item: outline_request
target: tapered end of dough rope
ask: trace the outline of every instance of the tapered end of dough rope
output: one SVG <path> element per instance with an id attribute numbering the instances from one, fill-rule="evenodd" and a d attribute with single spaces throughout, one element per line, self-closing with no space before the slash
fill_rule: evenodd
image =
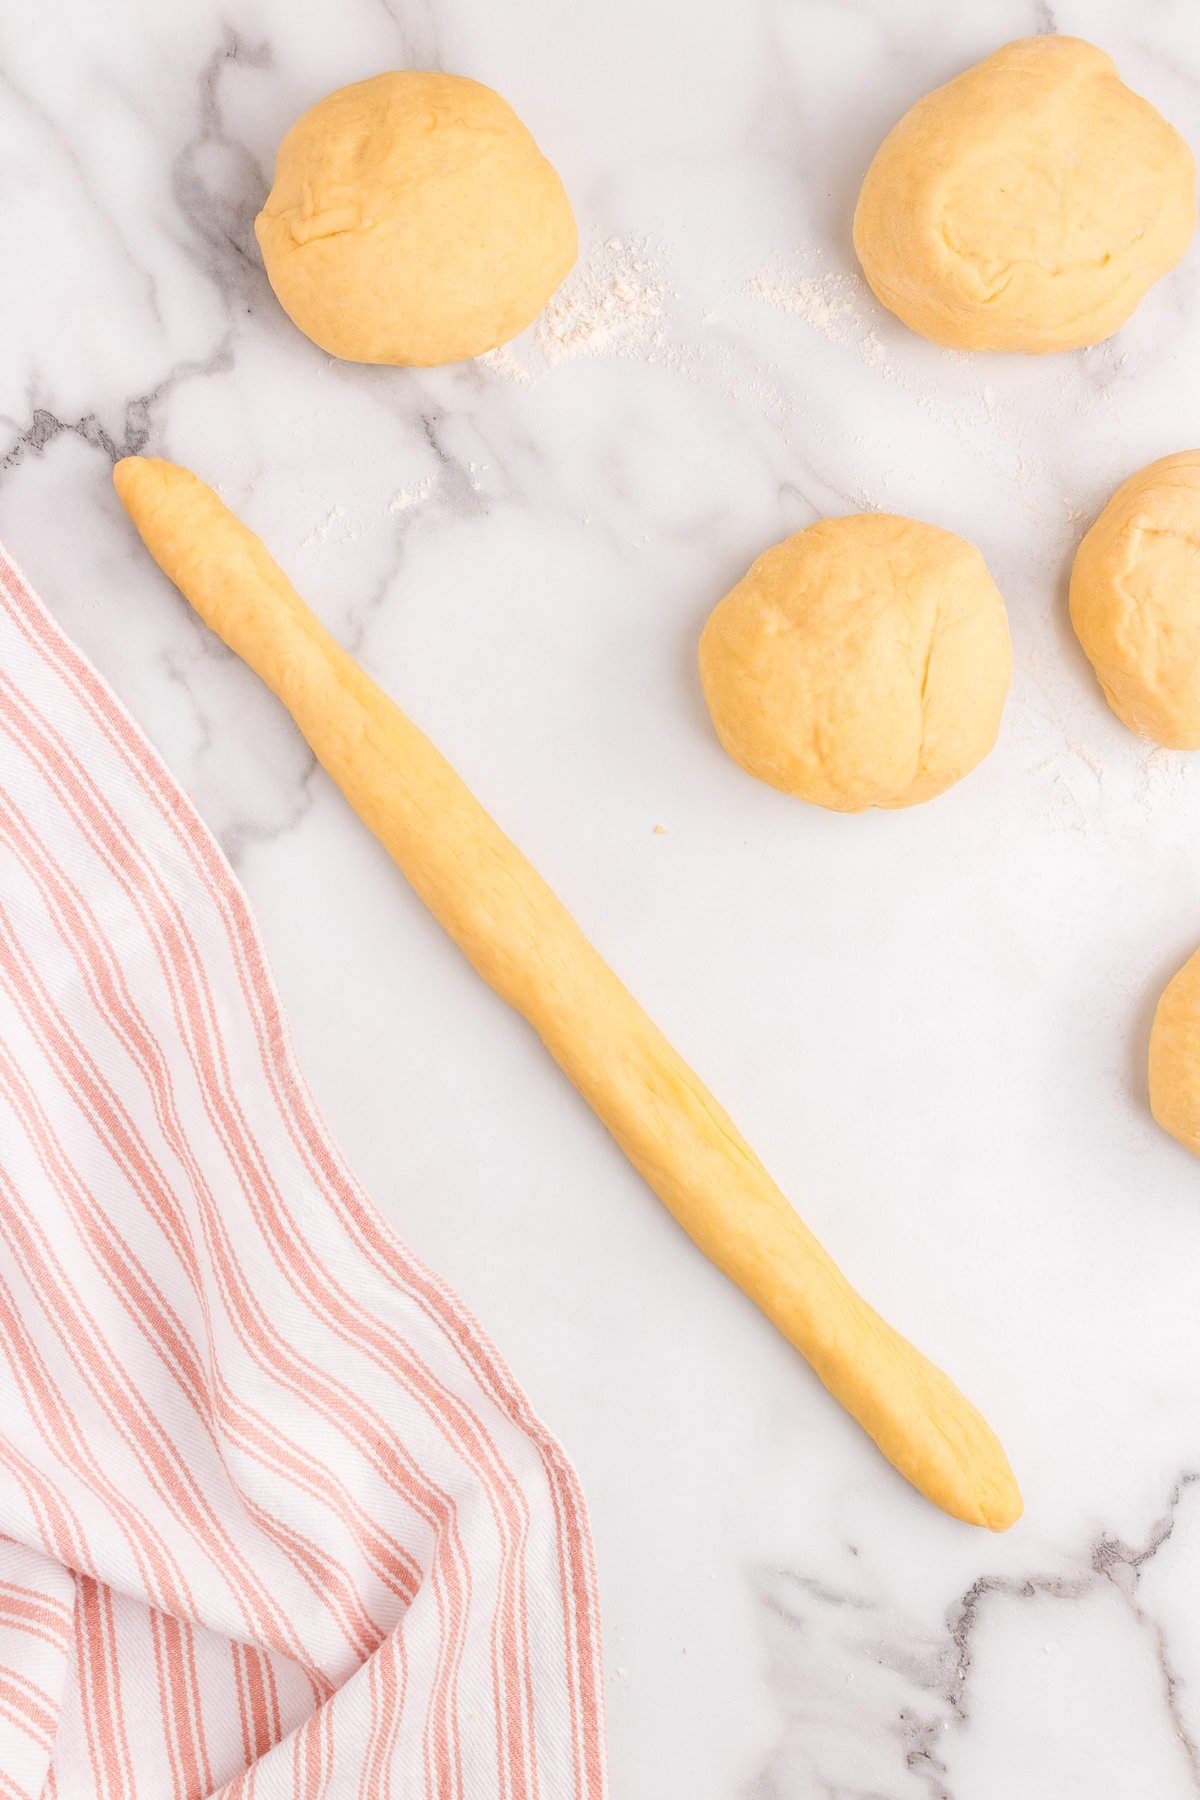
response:
<path id="1" fill-rule="evenodd" d="M 836 1334 L 829 1346 L 811 1358 L 823 1382 L 865 1430 L 889 1462 L 934 1505 L 966 1523 L 996 1531 L 1008 1530 L 1024 1512 L 1021 1493 L 1004 1449 L 992 1428 L 946 1373 L 878 1315 L 856 1295 L 851 1304 L 854 1327 Z"/>
<path id="2" fill-rule="evenodd" d="M 142 456 L 128 456 L 118 461 L 113 467 L 113 480 L 117 494 L 138 530 L 162 566 L 162 559 L 151 540 L 153 516 L 168 496 L 172 481 L 198 481 L 187 472 L 162 459 Z"/>
<path id="3" fill-rule="evenodd" d="M 940 1507 L 966 1522 L 998 1532 L 1009 1529 L 1023 1514 L 1023 1499 L 1003 1446 L 985 1419 L 936 1365 L 925 1363 L 933 1379 L 925 1381 L 925 1431 L 914 1421 L 907 1443 L 924 1443 L 924 1453 L 918 1464 L 917 1485 Z"/>
<path id="4" fill-rule="evenodd" d="M 148 484 L 161 485 L 161 471 L 166 466 L 161 459 L 132 455 L 118 460 L 113 469 L 113 479 L 116 490 L 124 505 L 129 509 L 136 503 L 138 496 L 146 491 Z"/>

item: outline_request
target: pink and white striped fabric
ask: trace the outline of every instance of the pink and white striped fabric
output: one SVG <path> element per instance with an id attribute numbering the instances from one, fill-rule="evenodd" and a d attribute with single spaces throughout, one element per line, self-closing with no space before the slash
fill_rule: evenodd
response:
<path id="1" fill-rule="evenodd" d="M 306 1093 L 246 901 L 220 851 L 141 734 L 0 553 L 0 1800 L 433 1800 L 601 1800 L 605 1790 L 597 1608 L 586 1514 L 572 1470 L 467 1310 L 399 1242 L 349 1174 Z"/>

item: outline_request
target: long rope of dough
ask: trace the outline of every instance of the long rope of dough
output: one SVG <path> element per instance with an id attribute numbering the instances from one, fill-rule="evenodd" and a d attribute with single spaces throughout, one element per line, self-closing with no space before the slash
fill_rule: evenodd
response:
<path id="1" fill-rule="evenodd" d="M 484 980 L 526 1019 L 634 1165 L 699 1248 L 758 1304 L 899 1471 L 935 1504 L 965 1521 L 1001 1530 L 1020 1517 L 1021 1497 L 1002 1447 L 984 1420 L 943 1373 L 900 1336 L 859 1296 L 800 1219 L 722 1110 L 589 942 L 573 918 L 426 737 L 323 629 L 255 535 L 192 473 L 159 459 L 127 458 L 114 469 L 117 490 L 151 554 L 199 614 L 283 702 L 329 774 Z"/>

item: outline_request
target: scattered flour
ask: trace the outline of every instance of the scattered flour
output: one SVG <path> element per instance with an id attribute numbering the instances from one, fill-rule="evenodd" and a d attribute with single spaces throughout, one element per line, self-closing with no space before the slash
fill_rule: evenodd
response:
<path id="1" fill-rule="evenodd" d="M 536 327 L 536 345 L 548 366 L 573 358 L 642 355 L 664 342 L 659 324 L 663 318 L 666 289 L 660 272 L 643 239 L 624 239 L 613 237 L 574 272 L 545 309 Z"/>
<path id="2" fill-rule="evenodd" d="M 1104 763 L 1083 744 L 1074 740 L 1067 730 L 1064 734 L 1065 750 L 1087 768 L 1099 784 L 1104 781 L 1106 772 Z"/>
<path id="3" fill-rule="evenodd" d="M 882 340 L 875 329 L 870 329 L 860 342 L 860 349 L 864 361 L 869 367 L 880 368 L 885 362 L 885 352 Z"/>
<path id="4" fill-rule="evenodd" d="M 830 271 L 817 276 L 789 277 L 779 271 L 771 271 L 750 279 L 745 290 L 759 300 L 795 315 L 834 341 L 855 342 L 859 334 L 856 327 L 863 324 L 861 302 L 866 284 L 850 273 Z"/>
<path id="5" fill-rule="evenodd" d="M 753 298 L 795 316 L 835 345 L 856 351 L 863 364 L 890 382 L 899 379 L 889 359 L 877 323 L 878 309 L 863 278 L 850 271 L 830 270 L 796 275 L 775 266 L 746 282 L 744 290 Z"/>
<path id="6" fill-rule="evenodd" d="M 335 503 L 322 523 L 316 526 L 301 542 L 300 549 L 308 549 L 323 545 L 329 542 L 348 543 L 357 540 L 358 530 L 347 523 L 345 507 Z"/>
<path id="7" fill-rule="evenodd" d="M 1187 758 L 1179 753 L 1155 746 L 1147 748 L 1139 760 L 1139 774 L 1137 799 L 1144 814 L 1150 815 L 1161 807 L 1174 808 L 1183 802 L 1191 766 Z"/>
<path id="8" fill-rule="evenodd" d="M 1057 826 L 1085 836 L 1091 828 L 1095 815 L 1094 796 L 1088 792 L 1082 795 L 1078 792 L 1070 771 L 1058 756 L 1051 756 L 1035 766 L 1034 773 L 1049 778 L 1046 789 L 1047 815 Z"/>
<path id="9" fill-rule="evenodd" d="M 775 263 L 744 284 L 744 294 L 796 317 L 835 346 L 850 353 L 876 378 L 904 396 L 908 404 L 954 436 L 1003 483 L 1029 494 L 1043 492 L 1049 481 L 1048 463 L 1041 450 L 1050 432 L 1050 414 L 1031 428 L 1024 428 L 1019 411 L 1014 419 L 1002 387 L 982 376 L 989 365 L 967 351 L 938 350 L 936 368 L 918 349 L 911 358 L 900 348 L 891 354 L 889 331 L 898 347 L 903 341 L 860 275 L 851 269 L 824 267 L 819 249 L 800 264 Z M 866 511 L 879 507 L 879 498 L 861 492 L 854 496 Z M 861 437 L 857 444 L 875 454 L 881 446 Z M 1076 521 L 1068 503 L 1064 502 L 1070 524 Z"/>
<path id="10" fill-rule="evenodd" d="M 475 359 L 478 365 L 490 373 L 520 385 L 529 385 L 532 380 L 532 374 L 519 359 L 510 345 L 503 345 L 495 349 L 485 353 Z"/>
<path id="11" fill-rule="evenodd" d="M 430 497 L 435 484 L 435 477 L 429 476 L 410 486 L 398 489 L 389 502 L 387 510 L 391 513 L 404 513 L 416 507 Z"/>

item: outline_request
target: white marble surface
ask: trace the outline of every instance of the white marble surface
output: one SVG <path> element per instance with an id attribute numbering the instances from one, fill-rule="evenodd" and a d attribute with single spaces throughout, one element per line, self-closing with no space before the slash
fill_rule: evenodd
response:
<path id="1" fill-rule="evenodd" d="M 1159 287 L 1113 343 L 1049 361 L 943 354 L 909 336 L 863 296 L 847 241 L 855 185 L 882 132 L 915 96 L 1007 38 L 1053 27 L 1093 36 L 1195 142 L 1200 135 L 1200 15 L 1190 0 L 1055 5 L 811 0 L 286 0 L 46 0 L 0 12 L 0 534 L 163 751 L 232 855 L 257 909 L 316 1093 L 361 1175 L 410 1240 L 474 1305 L 577 1460 L 592 1504 L 606 1617 L 614 1793 L 664 1800 L 1182 1800 L 1200 1790 L 1200 1169 L 1149 1121 L 1142 1073 L 1150 1008 L 1165 977 L 1200 938 L 1200 763 L 1142 748 L 1107 713 L 1065 623 L 1064 575 L 1083 524 L 1125 473 L 1200 438 L 1200 251 Z M 1027 1493 L 1026 1521 L 997 1541 L 945 1520 L 903 1487 L 754 1310 L 691 1250 L 519 1024 L 478 984 L 323 780 L 274 703 L 198 628 L 134 542 L 106 479 L 113 451 L 148 447 L 194 466 L 258 528 L 316 606 L 448 752 L 732 1111 L 810 1221 L 877 1304 L 950 1368 L 1003 1434 Z M 580 216 L 585 256 L 551 322 L 493 364 L 422 373 L 336 366 L 294 333 L 267 290 L 250 230 L 279 133 L 320 92 L 385 67 L 432 64 L 478 76 L 508 95 L 562 171 Z M 844 819 L 808 810 L 742 777 L 711 739 L 693 667 L 704 615 L 762 547 L 827 510 L 908 510 L 978 541 L 1010 603 L 1017 671 L 1000 747 L 953 795 L 912 813 Z"/>

